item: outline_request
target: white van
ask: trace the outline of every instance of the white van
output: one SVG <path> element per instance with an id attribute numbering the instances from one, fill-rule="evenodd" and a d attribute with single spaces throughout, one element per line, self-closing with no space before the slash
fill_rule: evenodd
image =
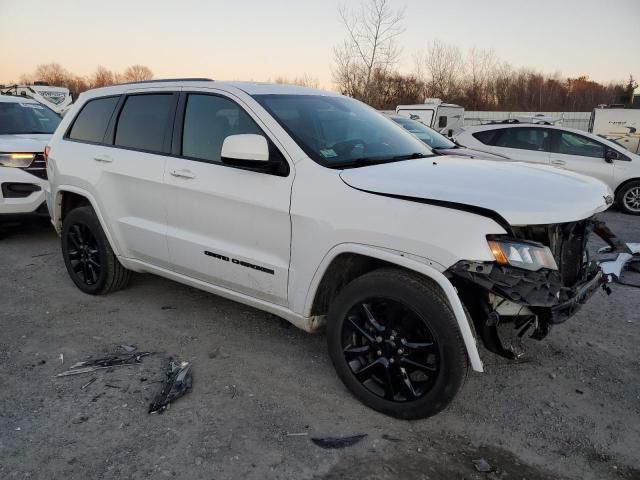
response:
<path id="1" fill-rule="evenodd" d="M 455 104 L 443 103 L 441 99 L 433 98 L 425 99 L 425 104 L 407 105 L 398 105 L 396 109 L 397 114 L 419 121 L 432 128 L 442 134 L 449 136 L 458 131 L 463 127 L 464 119 L 464 107 Z"/>

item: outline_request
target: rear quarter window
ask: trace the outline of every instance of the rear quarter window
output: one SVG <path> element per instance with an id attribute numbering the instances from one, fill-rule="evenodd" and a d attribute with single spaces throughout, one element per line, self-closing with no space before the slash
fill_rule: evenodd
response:
<path id="1" fill-rule="evenodd" d="M 84 105 L 74 121 L 68 135 L 70 139 L 95 143 L 102 143 L 108 125 L 120 97 L 108 97 L 91 100 Z"/>
<path id="2" fill-rule="evenodd" d="M 494 129 L 490 130 L 486 130 L 478 132 L 472 134 L 472 136 L 482 143 L 486 145 L 493 145 L 493 143 L 501 129 Z"/>

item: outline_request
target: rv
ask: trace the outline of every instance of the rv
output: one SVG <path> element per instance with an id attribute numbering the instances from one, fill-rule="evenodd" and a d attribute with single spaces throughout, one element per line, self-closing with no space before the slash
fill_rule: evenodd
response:
<path id="1" fill-rule="evenodd" d="M 419 121 L 432 128 L 440 133 L 451 137 L 452 135 L 463 127 L 464 119 L 464 107 L 455 104 L 443 103 L 441 99 L 433 98 L 428 98 L 423 104 L 407 105 L 399 105 L 396 109 L 396 114 Z"/>
<path id="2" fill-rule="evenodd" d="M 0 86 L 0 94 L 7 95 L 11 95 L 31 98 L 48 107 L 59 115 L 63 116 L 70 107 L 73 101 L 72 96 L 68 88 L 52 86 L 45 82 L 34 82 L 33 84 L 11 85 Z"/>
<path id="3" fill-rule="evenodd" d="M 593 109 L 590 119 L 589 132 L 614 141 L 633 153 L 640 153 L 640 109 L 613 108 L 604 106 Z"/>

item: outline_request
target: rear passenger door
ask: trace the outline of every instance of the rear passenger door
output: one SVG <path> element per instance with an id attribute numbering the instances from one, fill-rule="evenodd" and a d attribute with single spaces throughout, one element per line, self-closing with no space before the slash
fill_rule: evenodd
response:
<path id="1" fill-rule="evenodd" d="M 600 179 L 609 185 L 614 184 L 613 180 L 614 174 L 614 163 L 605 161 L 605 155 L 607 147 L 603 144 L 591 138 L 572 132 L 557 130 L 553 130 L 553 137 L 551 157 L 551 164 L 555 166 Z"/>
<path id="2" fill-rule="evenodd" d="M 121 97 L 116 115 L 112 119 L 104 141 L 109 145 L 92 159 L 102 168 L 97 181 L 103 208 L 112 223 L 111 228 L 121 245 L 121 255 L 160 266 L 168 267 L 168 251 L 166 239 L 166 198 L 164 194 L 164 170 L 170 148 L 172 127 L 179 93 L 160 88 L 139 92 L 130 92 Z"/>
<path id="3" fill-rule="evenodd" d="M 551 137 L 550 132 L 547 128 L 525 127 L 512 127 L 499 129 L 491 140 L 492 150 L 496 153 L 506 156 L 514 160 L 534 163 L 549 164 L 550 156 L 550 145 Z"/>
<path id="4" fill-rule="evenodd" d="M 168 160 L 166 171 L 166 192 L 168 220 L 167 240 L 173 269 L 178 272 L 227 289 L 278 304 L 286 305 L 291 233 L 289 210 L 293 173 L 282 152 L 259 119 L 239 100 L 224 93 L 208 90 L 184 93 L 180 102 L 174 130 L 173 157 Z M 270 147 L 269 166 L 252 167 L 226 163 L 221 158 L 221 150 L 225 137 L 236 134 L 258 134 L 266 137 Z"/>

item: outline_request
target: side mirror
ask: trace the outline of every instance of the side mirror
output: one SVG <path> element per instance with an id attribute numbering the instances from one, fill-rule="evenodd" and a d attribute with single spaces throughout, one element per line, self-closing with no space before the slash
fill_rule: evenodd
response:
<path id="1" fill-rule="evenodd" d="M 267 141 L 264 136 L 255 134 L 239 134 L 226 137 L 223 143 L 221 151 L 221 160 L 226 161 L 257 162 L 269 162 L 269 149 Z"/>
<path id="2" fill-rule="evenodd" d="M 619 160 L 620 158 L 620 154 L 616 150 L 609 148 L 608 147 L 605 153 L 605 161 L 609 163 L 613 163 L 614 160 Z"/>

